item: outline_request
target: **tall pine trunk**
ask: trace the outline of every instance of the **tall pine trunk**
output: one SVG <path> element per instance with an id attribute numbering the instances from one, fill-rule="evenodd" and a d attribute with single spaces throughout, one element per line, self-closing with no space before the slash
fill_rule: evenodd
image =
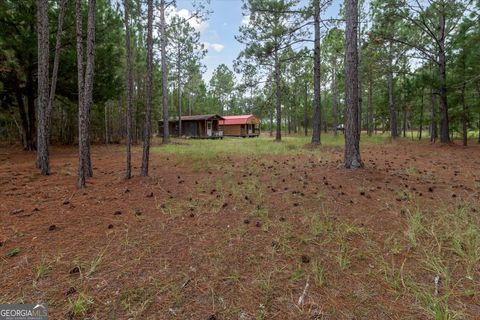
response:
<path id="1" fill-rule="evenodd" d="M 133 83 L 133 59 L 131 41 L 130 30 L 129 5 L 129 0 L 124 0 L 124 7 L 125 15 L 124 19 L 125 29 L 125 35 L 127 58 L 127 68 L 125 76 L 127 92 L 127 118 L 126 120 L 127 126 L 126 130 L 127 134 L 126 159 L 126 178 L 129 179 L 131 178 L 131 160 L 132 132 L 132 117 Z"/>
<path id="2" fill-rule="evenodd" d="M 332 68 L 332 83 L 331 81 L 332 89 L 332 109 L 333 125 L 332 123 L 333 128 L 333 132 L 335 136 L 338 134 L 338 108 L 337 101 L 338 103 L 337 84 L 336 74 L 337 70 L 337 65 L 336 67 L 337 59 L 335 58 L 333 59 Z"/>
<path id="3" fill-rule="evenodd" d="M 49 144 L 50 133 L 51 114 L 55 97 L 56 87 L 58 76 L 58 72 L 60 60 L 61 44 L 61 40 L 63 31 L 63 27 L 66 9 L 67 0 L 61 0 L 60 4 L 58 21 L 57 28 L 56 41 L 54 57 L 54 63 L 52 72 L 52 76 L 50 89 L 49 100 L 47 110 L 47 140 Z"/>
<path id="4" fill-rule="evenodd" d="M 446 66 L 445 38 L 445 9 L 440 15 L 438 28 L 439 32 L 439 41 L 438 64 L 439 70 L 440 88 L 439 92 L 440 96 L 440 111 L 441 115 L 440 130 L 440 140 L 442 143 L 446 143 L 450 142 L 449 131 L 449 118 L 448 114 L 447 93 Z"/>
<path id="5" fill-rule="evenodd" d="M 90 109 L 93 102 L 94 55 L 95 43 L 95 26 L 96 0 L 89 0 L 88 3 L 87 38 L 86 63 L 84 63 L 83 48 L 82 7 L 82 0 L 76 0 L 76 22 L 77 44 L 77 61 L 79 101 L 79 168 L 78 187 L 81 188 L 85 187 L 86 177 L 91 177 L 93 174 L 91 163 L 89 130 L 90 116 Z"/>
<path id="6" fill-rule="evenodd" d="M 85 159 L 85 153 L 86 138 L 85 133 L 86 126 L 85 122 L 86 118 L 84 104 L 84 56 L 83 52 L 84 48 L 83 43 L 83 27 L 82 4 L 82 0 L 76 0 L 76 43 L 77 65 L 78 102 L 78 107 L 79 111 L 78 118 L 78 130 L 79 164 L 78 187 L 82 189 L 85 185 L 86 180 Z"/>
<path id="7" fill-rule="evenodd" d="M 277 141 L 281 141 L 282 136 L 281 135 L 281 121 L 282 117 L 281 102 L 281 85 L 280 64 L 278 54 L 278 47 L 276 47 L 275 50 L 275 65 L 274 69 L 275 75 L 275 79 L 276 101 L 276 136 L 275 140 Z"/>
<path id="8" fill-rule="evenodd" d="M 430 134 L 430 140 L 431 142 L 435 142 L 438 136 L 437 126 L 436 111 L 436 98 L 434 93 L 432 89 L 431 94 L 431 115 Z"/>
<path id="9" fill-rule="evenodd" d="M 166 27 L 166 22 L 165 15 L 166 5 L 165 0 L 161 0 L 160 5 L 160 26 L 161 60 L 162 82 L 162 108 L 163 128 L 163 132 L 162 143 L 167 145 L 170 141 L 169 130 L 168 100 L 168 88 L 167 65 L 167 61 L 166 44 L 167 40 Z"/>
<path id="10" fill-rule="evenodd" d="M 38 53 L 38 100 L 37 119 L 38 123 L 37 128 L 37 166 L 41 171 L 41 175 L 49 175 L 48 139 L 47 124 L 47 115 L 49 95 L 49 31 L 48 8 L 48 0 L 37 0 L 37 19 Z"/>
<path id="11" fill-rule="evenodd" d="M 393 69 L 392 45 L 390 41 L 389 49 L 388 72 L 387 77 L 388 93 L 388 97 L 390 116 L 390 125 L 391 136 L 394 140 L 398 137 L 397 116 L 397 110 L 395 102 L 394 88 Z"/>
<path id="12" fill-rule="evenodd" d="M 93 102 L 93 92 L 94 72 L 95 62 L 94 64 L 95 52 L 95 24 L 96 4 L 96 0 L 88 0 L 87 41 L 86 54 L 85 81 L 85 90 L 84 99 L 86 120 L 85 122 L 86 126 L 84 132 L 86 137 L 85 154 L 86 175 L 89 177 L 93 177 L 93 171 L 91 162 L 90 139 L 90 113 Z"/>
<path id="13" fill-rule="evenodd" d="M 372 136 L 374 123 L 373 122 L 373 85 L 372 72 L 373 71 L 369 70 L 368 77 L 368 104 L 367 125 L 367 132 L 369 136 Z"/>
<path id="14" fill-rule="evenodd" d="M 346 0 L 346 28 L 345 32 L 346 46 L 345 71 L 345 85 L 346 107 L 345 144 L 345 167 L 354 169 L 364 167 L 360 155 L 360 146 L 359 148 L 360 137 L 358 123 L 359 102 L 358 95 L 358 55 L 357 38 L 358 16 L 358 0 Z"/>
<path id="15" fill-rule="evenodd" d="M 177 80 L 178 100 L 177 111 L 179 127 L 178 137 L 182 137 L 182 118 L 181 120 L 182 112 L 182 101 L 181 80 L 181 55 L 180 44 L 178 44 L 177 53 Z"/>
<path id="16" fill-rule="evenodd" d="M 462 88 L 461 98 L 462 104 L 462 129 L 463 139 L 462 141 L 464 146 L 467 146 L 468 140 L 468 106 L 466 102 L 465 96 L 466 86 L 466 82 L 464 82 Z"/>
<path id="17" fill-rule="evenodd" d="M 39 24 L 37 29 L 39 45 L 38 48 L 38 87 L 39 91 L 38 96 L 38 110 L 37 145 L 37 164 L 44 176 L 50 174 L 49 159 L 50 129 L 51 115 L 55 94 L 58 75 L 61 45 L 61 39 L 66 6 L 66 0 L 62 0 L 60 4 L 57 29 L 54 62 L 51 83 L 49 87 L 48 71 L 49 67 L 49 47 L 48 8 L 48 2 L 40 0 L 37 3 L 38 10 L 46 12 L 38 12 Z M 47 101 L 45 104 L 45 97 Z"/>
<path id="18" fill-rule="evenodd" d="M 315 1 L 314 10 L 315 10 L 314 15 L 314 114 L 312 124 L 312 138 L 311 143 L 317 145 L 321 144 L 321 97 L 320 93 L 321 89 L 321 80 L 320 39 L 320 0 Z"/>
<path id="19" fill-rule="evenodd" d="M 143 154 L 142 159 L 141 176 L 148 176 L 149 164 L 150 143 L 151 131 L 151 115 L 153 92 L 153 0 L 148 0 L 147 3 L 148 10 L 147 17 L 147 68 L 146 91 L 146 108 L 145 112 L 144 135 Z"/>
<path id="20" fill-rule="evenodd" d="M 304 132 L 305 136 L 308 136 L 308 83 L 306 83 L 305 86 L 304 105 Z"/>
<path id="21" fill-rule="evenodd" d="M 362 76 L 361 72 L 358 72 L 358 92 L 359 90 L 358 96 L 359 100 L 358 115 L 358 122 L 359 134 L 361 133 L 362 129 L 362 119 L 363 99 Z M 362 63 L 362 35 L 361 12 L 361 7 L 362 3 L 361 1 L 358 7 L 358 33 L 357 31 L 358 38 L 358 46 L 357 44 L 358 52 L 358 65 L 360 69 L 360 67 Z"/>
<path id="22" fill-rule="evenodd" d="M 419 134 L 419 138 L 417 139 L 421 140 L 422 138 L 423 125 L 424 111 L 424 93 L 422 88 L 421 97 L 421 102 L 420 117 Z"/>

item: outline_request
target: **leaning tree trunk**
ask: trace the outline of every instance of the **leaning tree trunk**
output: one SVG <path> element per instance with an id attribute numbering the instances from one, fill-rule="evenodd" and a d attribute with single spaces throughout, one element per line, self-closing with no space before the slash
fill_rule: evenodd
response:
<path id="1" fill-rule="evenodd" d="M 55 53 L 54 58 L 54 62 L 50 89 L 49 100 L 47 108 L 47 148 L 49 144 L 50 135 L 51 114 L 55 97 L 56 88 L 60 58 L 61 46 L 61 41 L 66 8 L 66 4 L 67 0 L 61 0 L 60 5 L 56 37 Z"/>
<path id="2" fill-rule="evenodd" d="M 23 99 L 23 95 L 21 91 L 18 79 L 16 74 L 14 72 L 13 77 L 13 84 L 19 112 L 22 128 L 22 141 L 24 149 L 25 150 L 29 150 L 28 141 L 28 136 L 29 126 L 27 118 L 27 115 L 25 111 L 25 104 Z"/>
<path id="3" fill-rule="evenodd" d="M 60 4 L 60 10 L 58 20 L 54 61 L 51 84 L 49 89 L 48 76 L 49 47 L 48 12 L 48 1 L 38 0 L 38 9 L 45 12 L 38 12 L 39 23 L 38 28 L 38 40 L 39 44 L 38 51 L 38 85 L 39 87 L 38 102 L 37 153 L 37 164 L 44 176 L 50 174 L 49 161 L 50 127 L 50 121 L 54 98 L 55 98 L 56 85 L 58 74 L 63 24 L 65 14 L 66 0 L 62 0 Z"/>
<path id="4" fill-rule="evenodd" d="M 129 7 L 129 0 L 124 0 L 124 7 L 125 15 L 124 19 L 125 29 L 125 34 L 127 57 L 127 68 L 125 78 L 126 78 L 127 98 L 127 120 L 126 118 L 127 126 L 127 131 L 126 162 L 126 178 L 129 179 L 131 178 L 131 156 L 132 134 L 132 110 L 133 88 L 133 62 L 131 41 L 130 34 Z"/>
<path id="5" fill-rule="evenodd" d="M 147 19 L 147 68 L 146 91 L 146 108 L 145 112 L 144 135 L 143 155 L 142 159 L 141 176 L 148 176 L 149 162 L 150 141 L 151 133 L 151 115 L 153 92 L 153 0 L 148 0 L 147 4 L 148 8 Z"/>
<path id="6" fill-rule="evenodd" d="M 345 69 L 345 85 L 346 107 L 345 144 L 345 167 L 354 169 L 364 167 L 360 155 L 360 146 L 359 148 L 360 137 L 358 124 L 358 109 L 359 105 L 358 92 L 358 55 L 357 38 L 358 16 L 358 4 L 357 0 L 346 0 L 346 28 L 345 32 L 346 46 Z"/>
<path id="7" fill-rule="evenodd" d="M 49 169 L 47 119 L 49 84 L 49 34 L 48 11 L 48 0 L 37 0 L 37 12 L 38 58 L 38 100 L 37 119 L 38 123 L 37 128 L 37 166 L 41 171 L 42 175 L 49 175 Z"/>
<path id="8" fill-rule="evenodd" d="M 281 118 L 282 120 L 281 113 L 281 81 L 279 60 L 278 53 L 278 48 L 275 48 L 275 69 L 274 71 L 275 75 L 275 79 L 276 101 L 276 136 L 275 140 L 277 141 L 281 141 Z"/>
<path id="9" fill-rule="evenodd" d="M 315 1 L 314 26 L 314 114 L 312 124 L 312 138 L 311 143 L 317 145 L 321 144 L 321 97 L 320 93 L 321 89 L 321 79 L 320 40 L 320 5 L 319 1 Z"/>
<path id="10" fill-rule="evenodd" d="M 163 127 L 163 132 L 162 143 L 167 145 L 170 141 L 169 132 L 169 126 L 168 103 L 168 88 L 167 65 L 167 58 L 166 47 L 167 37 L 166 33 L 165 6 L 166 8 L 165 0 L 161 0 L 160 9 L 160 26 L 161 58 L 162 82 L 162 105 Z"/>

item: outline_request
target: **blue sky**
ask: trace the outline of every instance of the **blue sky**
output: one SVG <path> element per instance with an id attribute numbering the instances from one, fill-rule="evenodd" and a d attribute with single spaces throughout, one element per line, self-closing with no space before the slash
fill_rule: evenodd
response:
<path id="1" fill-rule="evenodd" d="M 209 10 L 213 11 L 210 15 L 208 20 L 194 25 L 201 33 L 201 40 L 206 45 L 208 52 L 203 62 L 207 68 L 204 78 L 209 81 L 214 70 L 217 66 L 223 63 L 233 70 L 233 61 L 243 49 L 243 46 L 235 40 L 235 35 L 239 33 L 239 28 L 244 18 L 242 14 L 242 0 L 210 0 Z M 333 0 L 332 4 L 324 15 L 326 17 L 337 17 L 340 4 L 343 0 Z M 188 0 L 177 0 L 177 11 L 186 10 L 192 10 L 192 2 Z M 306 0 L 301 1 L 306 3 Z"/>

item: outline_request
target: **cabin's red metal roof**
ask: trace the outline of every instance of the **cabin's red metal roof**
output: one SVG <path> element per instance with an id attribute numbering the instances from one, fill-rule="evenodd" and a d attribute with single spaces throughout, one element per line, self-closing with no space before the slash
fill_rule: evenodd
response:
<path id="1" fill-rule="evenodd" d="M 220 120 L 219 123 L 221 125 L 230 125 L 247 124 L 249 119 L 253 118 L 257 118 L 253 115 L 237 115 L 235 116 L 225 116 L 221 117 L 225 120 Z"/>

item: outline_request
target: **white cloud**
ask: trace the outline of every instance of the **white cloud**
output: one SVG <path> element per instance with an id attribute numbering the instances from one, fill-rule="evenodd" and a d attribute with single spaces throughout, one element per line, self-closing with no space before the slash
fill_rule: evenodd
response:
<path id="1" fill-rule="evenodd" d="M 167 25 L 171 20 L 173 16 L 177 16 L 188 20 L 188 22 L 196 31 L 200 32 L 204 32 L 209 26 L 208 22 L 200 19 L 198 18 L 192 18 L 192 16 L 191 12 L 187 9 L 181 9 L 179 10 L 175 7 L 169 7 L 167 10 L 166 15 Z"/>
<path id="2" fill-rule="evenodd" d="M 222 44 L 216 43 L 203 42 L 204 46 L 207 50 L 210 49 L 211 49 L 217 52 L 221 52 L 226 47 Z"/>
<path id="3" fill-rule="evenodd" d="M 214 44 L 211 44 L 212 49 L 218 52 L 221 52 L 225 47 L 224 45 L 216 43 L 212 43 Z"/>

